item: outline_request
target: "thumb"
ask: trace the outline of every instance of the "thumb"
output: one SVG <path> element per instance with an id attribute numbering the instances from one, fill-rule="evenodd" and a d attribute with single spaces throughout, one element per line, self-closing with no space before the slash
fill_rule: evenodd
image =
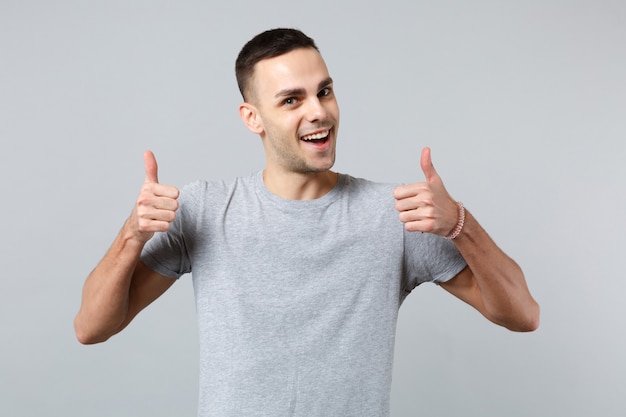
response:
<path id="1" fill-rule="evenodd" d="M 433 165 L 431 158 L 431 151 L 429 147 L 425 147 L 422 151 L 420 161 L 421 168 L 425 176 L 427 182 L 431 183 L 437 181 L 439 178 L 438 174 Z"/>
<path id="2" fill-rule="evenodd" d="M 158 183 L 158 166 L 153 152 L 148 150 L 149 151 L 145 151 L 144 156 L 145 174 L 146 172 L 145 181 L 147 183 Z"/>

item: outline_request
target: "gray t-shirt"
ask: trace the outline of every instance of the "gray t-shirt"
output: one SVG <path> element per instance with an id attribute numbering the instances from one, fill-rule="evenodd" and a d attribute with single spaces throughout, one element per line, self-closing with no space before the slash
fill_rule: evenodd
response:
<path id="1" fill-rule="evenodd" d="M 142 262 L 164 276 L 176 277 L 192 271 L 196 302 L 200 344 L 200 392 L 198 416 L 202 417 L 305 416 L 377 417 L 388 416 L 395 331 L 398 309 L 408 293 L 422 282 L 443 282 L 453 277 L 467 265 L 451 242 L 431 234 L 406 232 L 394 207 L 393 185 L 375 183 L 341 174 L 336 186 L 324 196 L 315 200 L 297 201 L 281 199 L 266 189 L 259 171 L 247 177 L 221 182 L 195 182 L 183 188 L 180 198 L 180 208 L 169 232 L 156 234 L 147 244 L 142 255 Z"/>

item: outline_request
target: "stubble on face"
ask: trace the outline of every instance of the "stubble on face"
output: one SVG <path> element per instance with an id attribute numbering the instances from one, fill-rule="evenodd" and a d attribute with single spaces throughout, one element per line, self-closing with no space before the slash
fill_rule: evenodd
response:
<path id="1" fill-rule="evenodd" d="M 339 112 L 332 87 L 332 80 L 329 75 L 325 63 L 317 51 L 304 49 L 294 51 L 258 64 L 251 83 L 250 96 L 261 117 L 263 126 L 262 136 L 268 160 L 268 166 L 299 174 L 312 174 L 328 171 L 335 163 L 335 149 Z M 303 140 L 304 135 L 328 131 L 327 139 Z M 284 99 L 289 100 L 289 104 L 283 103 Z"/>
<path id="2" fill-rule="evenodd" d="M 335 125 L 329 121 L 324 121 L 311 126 L 304 131 L 300 130 L 293 136 L 287 134 L 280 128 L 276 129 L 270 124 L 265 124 L 266 139 L 269 143 L 266 147 L 266 151 L 271 153 L 270 158 L 275 161 L 280 161 L 284 170 L 300 174 L 311 174 L 325 172 L 333 167 L 335 160 Z M 329 129 L 330 131 L 328 140 L 332 142 L 327 150 L 312 156 L 303 153 L 300 147 L 301 137 L 308 132 L 315 130 L 324 130 Z"/>

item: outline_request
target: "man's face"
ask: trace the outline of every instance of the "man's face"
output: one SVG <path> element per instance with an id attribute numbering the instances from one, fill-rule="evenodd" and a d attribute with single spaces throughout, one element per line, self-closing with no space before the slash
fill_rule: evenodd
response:
<path id="1" fill-rule="evenodd" d="M 335 158 L 336 138 L 339 120 L 339 111 L 333 88 L 333 84 L 324 61 L 319 53 L 311 48 L 300 48 L 280 56 L 260 61 L 256 64 L 252 81 L 252 103 L 256 108 L 260 117 L 260 132 L 266 152 L 267 168 L 292 173 L 308 174 L 327 171 L 333 166 Z"/>

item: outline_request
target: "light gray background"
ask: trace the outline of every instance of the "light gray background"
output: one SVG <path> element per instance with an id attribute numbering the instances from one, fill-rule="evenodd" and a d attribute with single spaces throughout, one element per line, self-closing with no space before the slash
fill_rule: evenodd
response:
<path id="1" fill-rule="evenodd" d="M 153 148 L 160 165 L 160 180 L 180 186 L 196 178 L 221 179 L 262 169 L 264 161 L 260 140 L 246 130 L 236 114 L 239 100 L 233 73 L 234 60 L 242 44 L 261 30 L 279 26 L 299 27 L 316 39 L 334 78 L 342 115 L 336 170 L 380 181 L 420 182 L 419 153 L 422 146 L 432 146 L 434 162 L 452 195 L 466 204 L 499 244 L 523 266 L 530 286 L 542 307 L 542 325 L 534 334 L 514 334 L 490 324 L 477 313 L 433 285 L 420 287 L 404 304 L 399 321 L 392 401 L 393 416 L 624 416 L 626 411 L 625 277 L 623 271 L 625 225 L 626 95 L 626 3 L 622 1 L 463 1 L 307 2 L 279 1 L 229 2 L 195 1 L 37 1 L 0 0 L 0 217 L 2 221 L 0 315 L 0 416 L 195 416 L 197 393 L 197 338 L 190 277 L 186 277 L 146 311 L 124 332 L 103 345 L 84 347 L 75 340 L 72 324 L 84 278 L 101 257 L 130 211 L 143 179 L 142 151 Z"/>

